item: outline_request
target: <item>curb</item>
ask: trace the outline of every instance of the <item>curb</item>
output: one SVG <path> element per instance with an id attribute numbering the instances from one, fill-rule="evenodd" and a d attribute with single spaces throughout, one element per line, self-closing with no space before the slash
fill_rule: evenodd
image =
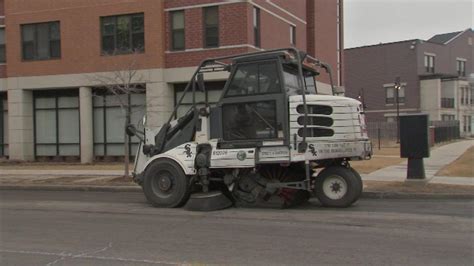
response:
<path id="1" fill-rule="evenodd" d="M 0 185 L 0 191 L 5 190 L 20 190 L 43 191 L 80 191 L 103 192 L 138 192 L 142 191 L 141 187 L 137 185 L 125 186 L 89 186 L 67 185 Z"/>
<path id="2" fill-rule="evenodd" d="M 121 186 L 89 186 L 67 185 L 0 185 L 0 191 L 9 190 L 19 190 L 42 191 L 80 191 L 103 192 L 140 192 L 142 191 L 141 187 L 137 185 Z M 396 192 L 370 191 L 364 191 L 360 197 L 364 199 L 474 199 L 474 194 L 464 193 L 418 193 Z"/>
<path id="3" fill-rule="evenodd" d="M 392 192 L 370 191 L 367 191 L 362 194 L 361 198 L 370 199 L 474 199 L 474 194 L 464 193 L 422 193 Z"/>

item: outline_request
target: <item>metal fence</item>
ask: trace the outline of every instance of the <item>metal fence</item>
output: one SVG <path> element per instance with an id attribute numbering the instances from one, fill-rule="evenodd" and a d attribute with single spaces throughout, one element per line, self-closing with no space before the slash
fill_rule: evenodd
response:
<path id="1" fill-rule="evenodd" d="M 367 127 L 368 135 L 371 140 L 374 147 L 378 147 L 379 149 L 382 147 L 397 147 L 397 122 L 368 122 Z"/>
<path id="2" fill-rule="evenodd" d="M 397 140 L 397 122 L 367 122 L 367 128 L 368 134 L 375 148 L 386 148 L 395 147 L 398 145 Z M 448 121 L 430 121 L 430 129 L 429 131 L 431 144 L 434 144 L 454 140 L 460 138 L 460 122 L 457 120 L 452 120 Z"/>
<path id="3" fill-rule="evenodd" d="M 434 143 L 437 143 L 449 141 L 460 138 L 460 121 L 456 120 L 451 120 L 449 121 L 431 121 L 431 127 L 433 128 L 433 132 L 434 136 L 432 136 Z"/>

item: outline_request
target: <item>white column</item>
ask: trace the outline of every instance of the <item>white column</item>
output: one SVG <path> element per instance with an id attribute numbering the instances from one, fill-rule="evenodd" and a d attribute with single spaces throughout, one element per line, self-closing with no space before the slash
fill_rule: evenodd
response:
<path id="1" fill-rule="evenodd" d="M 81 163 L 92 163 L 94 156 L 93 149 L 94 151 L 93 142 L 93 114 L 92 93 L 92 89 L 89 87 L 80 87 L 79 91 L 80 109 L 80 145 Z"/>
<path id="2" fill-rule="evenodd" d="M 32 91 L 20 89 L 12 89 L 8 91 L 8 104 L 9 152 L 9 156 L 10 160 L 30 161 L 34 160 L 33 113 L 33 95 Z"/>
<path id="3" fill-rule="evenodd" d="M 168 83 L 162 82 L 155 82 L 153 83 L 147 83 L 146 85 L 147 123 L 147 127 L 157 127 L 162 126 L 164 122 L 168 120 L 173 110 L 174 106 L 174 98 L 173 85 Z"/>
<path id="4" fill-rule="evenodd" d="M 421 111 L 429 114 L 429 120 L 441 120 L 441 104 L 442 92 L 441 83 L 440 79 L 432 79 L 428 80 L 420 80 L 420 109 Z"/>

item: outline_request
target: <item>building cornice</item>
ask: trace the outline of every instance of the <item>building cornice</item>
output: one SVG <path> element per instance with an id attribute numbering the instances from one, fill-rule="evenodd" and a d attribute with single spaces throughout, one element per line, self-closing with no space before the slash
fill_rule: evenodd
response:
<path id="1" fill-rule="evenodd" d="M 274 17 L 279 19 L 292 26 L 296 26 L 296 24 L 266 8 L 256 3 L 251 0 L 228 0 L 230 1 L 212 3 L 204 4 L 200 4 L 184 6 L 169 8 L 165 8 L 164 11 L 167 12 L 182 10 L 197 8 L 201 8 L 215 6 L 234 4 L 243 3 L 247 3 L 252 5 L 273 16 Z M 303 24 L 307 24 L 307 22 L 286 10 L 274 3 L 268 0 L 266 2 L 287 15 L 294 19 Z"/>
<path id="2" fill-rule="evenodd" d="M 258 50 L 264 50 L 264 49 L 257 47 L 253 45 L 247 44 L 239 44 L 235 45 L 232 45 L 222 46 L 210 48 L 194 48 L 182 50 L 171 51 L 169 50 L 165 51 L 166 54 L 171 54 L 189 52 L 195 52 L 206 51 L 219 50 L 226 49 L 245 48 L 252 48 Z"/>
<path id="3" fill-rule="evenodd" d="M 292 13 L 283 8 L 278 5 L 274 3 L 270 0 L 266 0 L 267 3 L 271 5 L 288 15 L 295 19 L 304 24 L 307 24 L 307 22 L 301 18 L 300 18 Z"/>
<path id="4" fill-rule="evenodd" d="M 225 5 L 232 4 L 249 2 L 246 0 L 228 0 L 230 1 L 219 2 L 203 4 L 199 4 L 183 6 L 176 7 L 170 8 L 165 8 L 164 11 L 166 12 L 183 10 L 187 9 L 200 8 L 215 6 Z"/>
<path id="5" fill-rule="evenodd" d="M 378 113 L 391 112 L 395 112 L 398 110 L 396 109 L 383 109 L 369 110 L 365 109 L 364 112 L 367 113 Z M 415 108 L 402 108 L 398 111 L 419 111 L 419 109 Z"/>

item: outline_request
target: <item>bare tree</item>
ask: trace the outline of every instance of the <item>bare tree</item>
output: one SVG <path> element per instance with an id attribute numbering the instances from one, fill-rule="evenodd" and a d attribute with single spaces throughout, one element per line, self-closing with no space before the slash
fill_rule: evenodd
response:
<path id="1" fill-rule="evenodd" d="M 142 93 L 144 90 L 143 85 L 144 83 L 143 78 L 138 71 L 138 66 L 136 58 L 136 55 L 131 55 L 132 59 L 128 62 L 120 66 L 116 66 L 114 71 L 103 74 L 98 74 L 91 77 L 92 81 L 96 86 L 104 89 L 115 97 L 125 118 L 125 123 L 123 127 L 124 141 L 124 177 L 129 177 L 130 152 L 129 137 L 125 131 L 126 126 L 131 123 L 132 110 L 130 106 L 129 95 L 137 93 Z M 126 95 L 125 100 L 123 95 Z"/>

